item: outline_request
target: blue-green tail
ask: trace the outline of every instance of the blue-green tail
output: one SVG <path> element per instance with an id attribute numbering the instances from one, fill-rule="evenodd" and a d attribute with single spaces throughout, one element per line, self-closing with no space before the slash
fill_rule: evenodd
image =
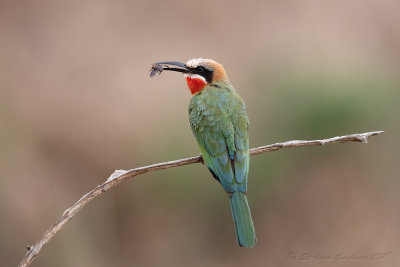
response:
<path id="1" fill-rule="evenodd" d="M 230 198 L 232 214 L 236 230 L 237 241 L 239 246 L 244 247 L 250 248 L 254 246 L 257 240 L 256 237 L 252 219 L 250 209 L 247 200 L 246 194 L 239 191 L 235 191 Z"/>

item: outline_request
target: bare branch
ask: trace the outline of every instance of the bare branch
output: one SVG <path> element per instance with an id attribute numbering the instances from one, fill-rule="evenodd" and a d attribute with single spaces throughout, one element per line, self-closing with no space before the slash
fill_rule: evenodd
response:
<path id="1" fill-rule="evenodd" d="M 340 136 L 319 140 L 313 140 L 309 141 L 301 140 L 296 140 L 288 141 L 281 143 L 277 143 L 260 147 L 254 148 L 250 150 L 250 155 L 256 155 L 261 154 L 266 152 L 275 151 L 284 148 L 304 146 L 323 146 L 327 144 L 340 143 L 353 142 L 357 142 L 368 143 L 368 137 L 382 134 L 385 131 L 376 131 L 372 132 Z"/>
<path id="2" fill-rule="evenodd" d="M 63 214 L 42 236 L 34 245 L 27 247 L 28 251 L 18 266 L 21 267 L 29 266 L 40 252 L 43 246 L 48 243 L 55 234 L 64 227 L 65 224 L 69 221 L 87 204 L 101 194 L 122 182 L 141 174 L 171 168 L 197 163 L 204 162 L 201 156 L 182 159 L 155 164 L 128 170 L 116 170 L 103 184 L 99 185 L 83 196 L 74 204 L 69 209 L 65 210 Z M 279 143 L 253 148 L 250 151 L 250 155 L 257 155 L 268 152 L 279 150 L 283 148 L 306 146 L 322 146 L 326 144 L 336 143 L 357 142 L 367 143 L 368 137 L 384 133 L 384 131 L 374 131 L 376 132 L 371 132 L 341 136 L 326 139 L 306 141 L 302 140 L 296 140 Z"/>

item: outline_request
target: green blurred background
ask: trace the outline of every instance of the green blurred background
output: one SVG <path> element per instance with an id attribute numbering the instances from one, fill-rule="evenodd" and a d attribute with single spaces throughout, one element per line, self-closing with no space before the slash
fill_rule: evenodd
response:
<path id="1" fill-rule="evenodd" d="M 92 188 L 101 183 L 116 169 L 126 169 L 200 154 L 188 123 L 187 108 L 190 94 L 181 75 L 169 73 L 150 79 L 148 71 L 151 63 L 164 60 L 184 61 L 196 57 L 212 58 L 224 64 L 231 81 L 247 103 L 252 147 L 288 140 L 321 138 L 374 130 L 386 130 L 385 135 L 370 138 L 368 145 L 358 143 L 288 149 L 252 157 L 248 194 L 258 238 L 256 248 L 242 249 L 236 246 L 228 198 L 205 167 L 199 164 L 151 173 L 130 180 L 109 191 L 85 207 L 41 252 L 32 266 L 400 266 L 399 162 L 400 32 L 399 2 L 390 0 L 312 1 L 112 1 L 108 0 L 38 1 L 2 1 L 0 5 L 0 257 L 2 266 L 15 266 L 26 252 L 26 246 L 33 244 L 64 210 Z M 383 259 L 374 258 L 373 253 L 387 253 Z M 344 255 L 338 263 L 333 260 L 336 255 Z"/>

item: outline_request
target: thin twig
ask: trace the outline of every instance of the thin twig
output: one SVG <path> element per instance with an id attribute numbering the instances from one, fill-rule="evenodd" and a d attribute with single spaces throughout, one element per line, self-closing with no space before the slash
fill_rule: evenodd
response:
<path id="1" fill-rule="evenodd" d="M 55 234 L 64 227 L 65 224 L 69 221 L 88 203 L 104 192 L 124 181 L 125 181 L 138 175 L 154 171 L 203 162 L 202 157 L 198 156 L 178 160 L 160 163 L 128 170 L 116 170 L 103 184 L 99 185 L 83 196 L 74 204 L 69 209 L 65 210 L 63 214 L 42 236 L 34 245 L 27 247 L 28 251 L 18 266 L 21 267 L 29 266 L 40 252 L 43 246 L 48 243 Z M 367 143 L 368 137 L 384 133 L 384 131 L 374 131 L 376 132 L 371 132 L 341 136 L 326 139 L 306 141 L 302 140 L 295 140 L 258 147 L 250 150 L 250 155 L 257 155 L 268 152 L 279 150 L 283 148 L 306 146 L 320 146 L 333 143 L 360 142 Z"/>

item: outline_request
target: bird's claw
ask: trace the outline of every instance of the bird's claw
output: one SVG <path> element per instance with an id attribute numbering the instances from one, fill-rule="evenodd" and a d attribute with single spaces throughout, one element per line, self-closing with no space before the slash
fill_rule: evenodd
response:
<path id="1" fill-rule="evenodd" d="M 200 162 L 204 165 L 205 165 L 204 160 L 204 159 L 200 153 L 199 158 L 200 156 Z"/>

